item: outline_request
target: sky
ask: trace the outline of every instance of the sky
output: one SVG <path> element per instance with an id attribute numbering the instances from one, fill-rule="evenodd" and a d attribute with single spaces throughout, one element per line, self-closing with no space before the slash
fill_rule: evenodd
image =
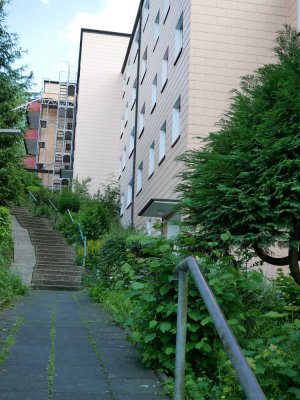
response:
<path id="1" fill-rule="evenodd" d="M 32 91 L 37 92 L 41 91 L 43 79 L 59 80 L 59 70 L 66 69 L 66 63 L 70 63 L 71 67 L 77 70 L 80 36 L 80 29 L 84 28 L 113 31 L 118 32 L 131 33 L 138 8 L 139 0 L 11 0 L 6 7 L 7 16 L 6 23 L 9 32 L 17 34 L 22 48 L 28 52 L 24 55 L 21 63 L 27 65 L 29 71 L 33 71 L 35 84 Z"/>

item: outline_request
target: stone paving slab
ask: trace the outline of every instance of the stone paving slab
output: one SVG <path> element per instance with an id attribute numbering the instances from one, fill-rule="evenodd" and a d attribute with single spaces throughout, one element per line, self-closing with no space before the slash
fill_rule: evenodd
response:
<path id="1" fill-rule="evenodd" d="M 13 308 L 0 315 L 0 348 L 6 337 L 13 332 L 16 320 L 19 316 L 23 315 L 23 323 L 15 334 L 15 344 L 11 347 L 9 356 L 0 369 L 0 400 L 155 400 L 164 399 L 157 376 L 154 372 L 141 365 L 136 358 L 136 351 L 131 344 L 127 341 L 125 332 L 113 323 L 110 315 L 93 303 L 87 295 L 79 292 L 39 291 L 32 291 Z M 48 389 L 49 371 L 49 363 L 51 348 L 54 365 L 53 382 L 52 389 Z M 55 342 L 51 341 L 51 330 L 55 332 Z"/>
<path id="2" fill-rule="evenodd" d="M 29 392 L 24 393 L 24 391 L 1 391 L 0 394 L 0 400 L 49 400 L 48 392 L 35 392 L 31 393 Z"/>

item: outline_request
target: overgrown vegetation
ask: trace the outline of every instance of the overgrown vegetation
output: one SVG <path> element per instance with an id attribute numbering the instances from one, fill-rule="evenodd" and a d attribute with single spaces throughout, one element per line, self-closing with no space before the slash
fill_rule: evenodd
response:
<path id="1" fill-rule="evenodd" d="M 7 26 L 5 24 L 5 10 L 6 0 L 0 0 L 0 85 L 1 89 L 0 94 L 0 129 L 8 129 L 17 128 L 24 131 L 26 121 L 24 111 L 20 111 L 17 107 L 28 98 L 27 90 L 29 89 L 31 78 L 31 74 L 26 75 L 26 67 L 15 67 L 15 63 L 22 58 L 22 50 L 18 44 L 18 39 L 16 35 L 8 32 Z M 23 137 L 11 134 L 1 134 L 0 137 L 0 205 L 4 205 L 12 201 L 18 201 L 22 195 L 24 186 L 23 181 L 25 172 L 22 166 L 22 159 L 24 155 L 23 144 Z"/>
<path id="2" fill-rule="evenodd" d="M 12 260 L 13 250 L 13 245 L 11 233 L 10 218 L 8 209 L 4 207 L 0 207 L 0 307 L 8 304 L 18 295 L 23 295 L 26 291 L 26 289 L 21 282 L 20 278 L 10 273 L 9 268 Z"/>
<path id="3" fill-rule="evenodd" d="M 296 399 L 300 392 L 300 356 L 298 350 L 300 343 L 300 289 L 291 278 L 282 275 L 273 282 L 268 282 L 260 271 L 244 272 L 236 268 L 234 261 L 230 256 L 220 258 L 217 251 L 213 257 L 202 254 L 195 254 L 224 312 L 263 388 L 269 399 Z M 139 349 L 141 359 L 146 366 L 165 372 L 170 378 L 174 375 L 177 298 L 177 284 L 173 279 L 174 268 L 184 254 L 174 254 L 174 243 L 161 237 L 154 238 L 123 232 L 121 236 L 123 241 L 121 247 L 116 247 L 118 235 L 107 236 L 103 241 L 99 253 L 98 280 L 91 290 L 93 298 L 109 309 L 115 316 L 116 320 L 130 330 L 132 339 Z M 202 300 L 194 285 L 190 281 L 188 310 L 187 341 L 187 399 L 195 400 L 229 398 L 234 400 L 243 399 L 243 394 Z M 167 386 L 171 394 L 173 378 Z M 186 243 L 180 243 L 183 249 Z M 185 240 L 190 244 L 190 237 Z"/>
<path id="4" fill-rule="evenodd" d="M 293 278 L 300 284 L 300 273 L 298 262 L 300 231 L 299 211 L 300 207 L 300 171 L 299 164 L 300 142 L 300 93 L 298 89 L 300 85 L 300 39 L 296 30 L 287 26 L 278 34 L 274 51 L 278 63 L 264 65 L 253 74 L 241 79 L 240 89 L 233 91 L 231 106 L 220 122 L 217 133 L 211 133 L 204 148 L 189 152 L 181 157 L 185 164 L 185 168 L 181 175 L 183 182 L 178 188 L 181 198 L 181 204 L 186 217 L 184 221 L 189 228 L 193 227 L 198 237 L 198 247 L 203 247 L 202 242 L 215 242 L 217 247 L 222 245 L 225 252 L 231 251 L 230 244 L 239 249 L 253 248 L 261 259 L 277 266 L 289 265 Z M 283 258 L 272 257 L 269 248 L 278 243 L 285 248 L 288 256 Z M 221 235 L 226 233 L 231 237 L 226 243 L 220 240 Z"/>

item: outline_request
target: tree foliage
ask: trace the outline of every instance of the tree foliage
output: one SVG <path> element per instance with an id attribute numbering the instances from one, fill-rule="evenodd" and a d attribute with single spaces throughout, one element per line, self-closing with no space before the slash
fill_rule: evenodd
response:
<path id="1" fill-rule="evenodd" d="M 10 129 L 15 128 L 24 129 L 25 122 L 24 113 L 17 108 L 27 96 L 27 91 L 31 81 L 31 74 L 26 75 L 24 66 L 16 67 L 15 63 L 22 58 L 22 51 L 18 44 L 18 39 L 16 35 L 8 32 L 5 22 L 5 10 L 6 0 L 0 0 L 0 97 L 0 129 Z M 15 199 L 21 187 L 21 180 L 20 176 L 22 153 L 22 138 L 15 135 L 6 135 L 0 134 L 0 185 L 1 189 L 0 198 L 0 204 L 4 204 Z"/>
<path id="2" fill-rule="evenodd" d="M 298 250 L 300 242 L 300 112 L 300 40 L 296 31 L 287 25 L 278 33 L 274 52 L 278 62 L 265 65 L 257 70 L 254 74 L 243 77 L 239 89 L 233 91 L 232 100 L 229 110 L 220 121 L 218 131 L 210 134 L 207 142 L 202 149 L 188 152 L 180 158 L 185 162 L 185 168 L 181 175 L 182 181 L 178 188 L 181 193 L 181 207 L 186 216 L 186 224 L 194 227 L 201 239 L 220 243 L 220 236 L 227 232 L 232 242 L 241 247 L 253 247 L 261 258 L 276 265 L 289 264 L 292 276 L 300 284 L 300 275 L 298 263 Z M 288 256 L 279 260 L 268 255 L 268 248 L 279 242 L 288 249 Z"/>

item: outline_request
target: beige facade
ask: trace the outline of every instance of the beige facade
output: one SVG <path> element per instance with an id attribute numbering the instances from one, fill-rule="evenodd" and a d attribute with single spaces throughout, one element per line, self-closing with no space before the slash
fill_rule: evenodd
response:
<path id="1" fill-rule="evenodd" d="M 79 61 L 77 114 L 76 119 L 76 133 L 74 163 L 74 178 L 81 180 L 88 178 L 92 178 L 90 189 L 93 194 L 102 186 L 117 178 L 118 154 L 118 144 L 120 128 L 122 75 L 121 74 L 121 66 L 124 59 L 130 35 L 83 29 L 81 33 L 81 41 Z"/>
<path id="2" fill-rule="evenodd" d="M 131 37 L 105 32 L 83 30 L 81 43 L 79 88 L 74 176 L 84 179 L 91 176 L 93 193 L 115 175 L 119 180 L 121 195 L 121 220 L 124 225 L 133 224 L 150 228 L 152 218 L 172 220 L 175 226 L 179 221 L 174 209 L 178 195 L 175 190 L 182 165 L 176 160 L 177 156 L 188 150 L 202 145 L 200 138 L 206 138 L 210 132 L 216 130 L 216 124 L 223 113 L 228 109 L 231 90 L 238 87 L 241 76 L 248 74 L 263 64 L 273 62 L 272 49 L 277 32 L 287 23 L 297 26 L 298 17 L 297 0 L 172 0 L 143 0 L 140 5 Z M 167 225 L 163 230 L 171 235 L 177 229 Z"/>
<path id="3" fill-rule="evenodd" d="M 146 26 L 142 16 L 141 44 L 140 51 L 141 64 L 147 47 L 147 69 L 144 79 L 140 76 L 139 94 L 137 103 L 138 111 L 135 169 L 133 166 L 133 155 L 126 154 L 126 166 L 120 177 L 121 194 L 123 192 L 122 222 L 126 225 L 130 224 L 133 218 L 135 225 L 143 225 L 152 217 L 163 217 L 174 216 L 171 212 L 172 203 L 177 197 L 175 190 L 178 180 L 177 175 L 182 167 L 175 157 L 189 149 L 201 146 L 201 138 L 206 138 L 210 132 L 216 129 L 216 124 L 224 111 L 228 108 L 231 90 L 239 85 L 240 77 L 250 73 L 264 63 L 272 62 L 272 49 L 277 31 L 286 23 L 297 24 L 297 0 L 282 1 L 276 0 L 227 1 L 183 0 L 170 1 L 170 6 L 167 16 L 164 15 L 165 0 L 151 0 L 149 10 L 145 9 L 146 0 L 141 14 L 149 14 Z M 125 93 L 123 99 L 123 112 L 130 101 L 133 83 L 137 74 L 137 59 L 132 66 L 135 50 L 134 39 L 123 74 Z M 129 146 L 135 111 L 135 106 L 129 113 L 127 125 L 120 140 L 119 159 L 124 148 Z M 174 119 L 173 114 L 174 105 L 180 96 L 180 138 L 173 144 Z M 182 14 L 183 32 L 182 51 L 175 65 L 176 39 L 178 24 Z M 160 160 L 160 127 L 166 127 L 165 159 Z M 164 76 L 162 62 L 168 48 L 168 80 L 163 90 L 161 82 Z M 157 73 L 157 97 L 155 109 L 151 112 L 151 101 L 152 83 Z M 154 141 L 154 171 L 149 180 L 149 148 Z M 144 131 L 139 138 L 140 112 L 145 104 Z M 154 49 L 154 34 L 159 14 L 159 38 Z M 128 194 L 132 186 L 134 191 L 130 205 L 128 203 Z M 130 67 L 130 79 L 127 83 L 128 63 Z M 139 26 L 137 23 L 132 37 L 135 37 Z M 142 191 L 140 187 L 140 175 L 142 175 Z M 134 175 L 135 184 L 129 186 Z M 138 170 L 143 165 L 142 174 Z M 139 73 L 143 73 L 143 64 Z"/>

